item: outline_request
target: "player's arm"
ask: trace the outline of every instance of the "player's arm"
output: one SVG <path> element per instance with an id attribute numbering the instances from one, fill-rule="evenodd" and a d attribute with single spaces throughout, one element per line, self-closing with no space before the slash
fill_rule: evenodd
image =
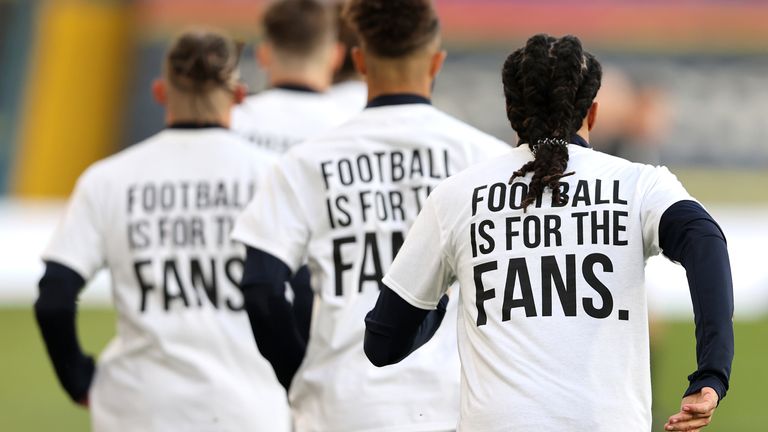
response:
<path id="1" fill-rule="evenodd" d="M 389 288 L 385 286 L 382 290 L 375 306 L 367 315 L 365 319 L 366 330 L 364 341 L 364 350 L 371 363 L 378 367 L 394 364 L 399 362 L 430 340 L 439 327 L 444 317 L 449 299 L 447 295 L 443 295 L 435 310 L 421 309 L 410 304 Z"/>
<path id="2" fill-rule="evenodd" d="M 443 253 L 442 235 L 433 192 L 426 202 L 382 282 L 383 286 L 375 307 L 370 311 L 365 320 L 366 327 L 364 345 L 366 355 L 375 366 L 382 366 L 397 363 L 431 339 L 441 324 L 448 302 L 447 289 L 453 279 L 453 273 Z"/>
<path id="3" fill-rule="evenodd" d="M 719 226 L 703 207 L 694 201 L 685 200 L 675 203 L 664 212 L 659 223 L 659 244 L 665 256 L 681 264 L 686 271 L 694 311 L 696 343 L 697 370 L 688 377 L 690 384 L 685 392 L 681 411 L 670 418 L 666 430 L 685 430 L 702 427 L 707 425 L 716 406 L 725 396 L 729 386 L 729 380 L 734 351 L 734 340 L 732 320 L 733 312 L 733 291 L 729 259 L 725 238 Z"/>
<path id="4" fill-rule="evenodd" d="M 294 294 L 292 306 L 294 314 L 300 333 L 305 341 L 309 341 L 309 336 L 314 298 L 314 293 L 311 287 L 311 276 L 307 265 L 300 268 L 290 280 L 290 284 Z"/>
<path id="5" fill-rule="evenodd" d="M 85 280 L 75 271 L 64 265 L 48 260 L 43 278 L 39 281 L 39 295 L 34 306 L 35 315 L 48 353 L 59 381 L 72 400 L 83 405 L 87 405 L 89 391 L 95 370 L 94 359 L 83 352 L 79 343 L 76 330 L 77 298 L 80 291 L 85 284 Z"/>
<path id="6" fill-rule="evenodd" d="M 302 335 L 292 306 L 285 296 L 285 284 L 291 280 L 291 271 L 283 261 L 259 249 L 248 247 L 241 286 L 245 303 L 245 307 L 259 351 L 271 364 L 280 383 L 288 390 L 292 380 L 302 361 L 306 350 L 306 342 Z"/>

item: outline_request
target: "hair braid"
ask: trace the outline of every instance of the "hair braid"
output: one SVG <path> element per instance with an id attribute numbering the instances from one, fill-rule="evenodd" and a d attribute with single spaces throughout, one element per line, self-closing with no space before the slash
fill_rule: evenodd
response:
<path id="1" fill-rule="evenodd" d="M 565 173 L 569 158 L 567 143 L 580 128 L 600 86 L 601 76 L 601 66 L 592 55 L 583 51 L 581 43 L 574 35 L 556 39 L 547 35 L 539 34 L 529 39 L 525 47 L 515 51 L 506 60 L 502 72 L 507 115 L 511 125 L 522 141 L 529 144 L 534 154 L 534 159 L 513 173 L 509 181 L 534 173 L 523 201 L 524 209 L 541 197 L 546 187 L 551 188 L 555 202 L 560 201 L 560 179 L 573 173 Z"/>

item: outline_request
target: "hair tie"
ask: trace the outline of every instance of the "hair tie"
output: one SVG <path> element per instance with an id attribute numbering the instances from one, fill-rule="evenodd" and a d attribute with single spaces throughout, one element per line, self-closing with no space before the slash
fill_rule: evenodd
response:
<path id="1" fill-rule="evenodd" d="M 567 147 L 568 141 L 561 138 L 553 138 L 549 138 L 539 139 L 535 144 L 531 145 L 531 150 L 535 157 L 535 155 L 539 147 L 543 145 L 555 145 L 560 146 Z"/>

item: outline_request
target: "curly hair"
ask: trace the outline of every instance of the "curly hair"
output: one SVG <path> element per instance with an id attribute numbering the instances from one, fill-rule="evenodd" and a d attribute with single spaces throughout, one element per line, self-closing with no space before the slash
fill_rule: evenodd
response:
<path id="1" fill-rule="evenodd" d="M 394 58 L 404 57 L 422 48 L 434 40 L 439 34 L 440 28 L 438 16 L 433 7 L 431 0 L 350 0 L 346 5 L 342 15 L 357 33 L 366 48 L 373 54 L 381 57 Z"/>
<path id="2" fill-rule="evenodd" d="M 508 119 L 521 141 L 530 145 L 535 158 L 513 173 L 509 181 L 533 173 L 523 204 L 524 209 L 541 197 L 547 186 L 552 190 L 554 202 L 560 202 L 559 180 L 574 173 L 566 173 L 569 156 L 567 144 L 581 127 L 601 84 L 602 70 L 600 64 L 593 55 L 583 50 L 580 40 L 574 36 L 565 36 L 559 39 L 545 34 L 539 34 L 530 38 L 525 45 L 508 56 L 503 66 L 502 77 Z"/>

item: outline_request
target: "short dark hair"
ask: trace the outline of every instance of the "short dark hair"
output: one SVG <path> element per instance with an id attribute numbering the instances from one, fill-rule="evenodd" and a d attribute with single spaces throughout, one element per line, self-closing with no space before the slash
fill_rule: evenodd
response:
<path id="1" fill-rule="evenodd" d="M 377 56 L 393 58 L 406 56 L 422 48 L 431 42 L 439 35 L 440 27 L 438 17 L 431 0 L 350 0 L 345 7 L 344 16 L 359 35 L 365 47 L 373 54 Z"/>
<path id="2" fill-rule="evenodd" d="M 336 27 L 335 18 L 329 7 L 316 0 L 279 0 L 270 4 L 263 16 L 263 22 L 265 38 L 278 50 L 291 54 L 302 56 L 311 54 L 318 48 L 323 45 L 325 41 L 332 40 L 336 37 Z"/>
<path id="3" fill-rule="evenodd" d="M 175 40 L 165 58 L 167 78 L 172 86 L 182 91 L 189 92 L 202 92 L 214 87 L 228 87 L 231 83 L 236 74 L 242 44 L 237 43 L 228 37 L 215 31 L 207 30 L 191 30 L 183 33 Z"/>

